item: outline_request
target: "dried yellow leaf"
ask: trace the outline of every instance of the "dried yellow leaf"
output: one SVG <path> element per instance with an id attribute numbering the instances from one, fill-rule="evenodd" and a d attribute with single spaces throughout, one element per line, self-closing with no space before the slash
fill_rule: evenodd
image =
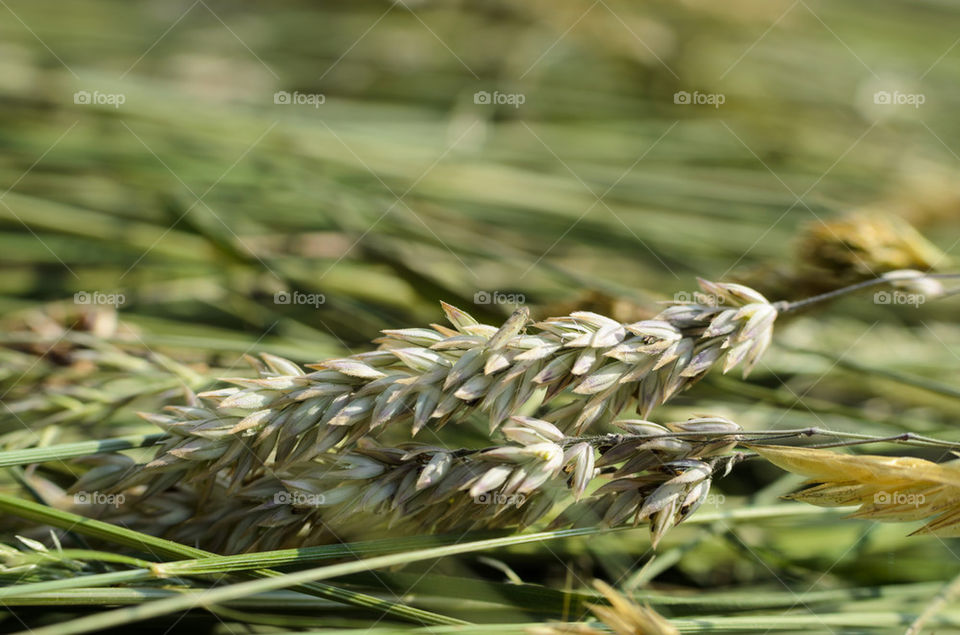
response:
<path id="1" fill-rule="evenodd" d="M 936 463 L 919 458 L 866 455 L 848 455 L 821 449 L 779 446 L 752 446 L 759 455 L 785 470 L 808 477 L 813 486 L 787 497 L 795 500 L 825 507 L 860 505 L 852 517 L 886 522 L 932 520 L 914 534 L 935 534 L 939 536 L 960 536 L 960 462 Z"/>

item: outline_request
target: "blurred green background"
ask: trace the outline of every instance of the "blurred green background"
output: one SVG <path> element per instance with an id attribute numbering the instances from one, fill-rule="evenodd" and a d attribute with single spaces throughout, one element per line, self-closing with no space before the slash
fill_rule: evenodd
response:
<path id="1" fill-rule="evenodd" d="M 960 237 L 958 5 L 945 2 L 683 1 L 453 2 L 247 3 L 0 0 L 0 295 L 4 442 L 9 447 L 66 439 L 81 429 L 102 437 L 139 429 L 131 412 L 179 397 L 182 382 L 199 389 L 246 352 L 271 351 L 304 363 L 363 349 L 379 330 L 439 321 L 441 298 L 494 322 L 503 319 L 520 299 L 540 318 L 584 307 L 622 315 L 644 315 L 695 285 L 695 277 L 754 280 L 775 299 L 801 298 L 808 291 L 778 276 L 803 257 L 801 236 L 818 230 L 858 257 L 830 225 L 851 209 L 910 222 L 936 246 L 926 264 L 946 269 Z M 657 415 L 659 421 L 698 412 L 724 413 L 749 428 L 821 426 L 881 434 L 912 430 L 957 439 L 959 337 L 955 301 L 903 307 L 877 304 L 867 294 L 785 325 L 775 347 L 749 383 L 713 376 Z M 851 523 L 827 528 L 798 525 L 740 538 L 714 528 L 674 555 L 683 571 L 670 580 L 692 586 L 769 582 L 772 566 L 807 585 L 943 579 L 954 568 L 946 544 L 904 538 L 905 528 Z M 773 470 L 746 466 L 725 484 L 732 504 L 768 504 L 797 484 Z M 609 565 L 614 579 L 633 563 L 625 558 Z M 742 555 L 748 541 L 772 564 Z"/>
<path id="2" fill-rule="evenodd" d="M 78 291 L 124 294 L 123 317 L 172 335 L 264 335 L 266 345 L 312 341 L 307 358 L 366 341 L 379 329 L 436 320 L 438 298 L 469 305 L 477 291 L 521 293 L 530 304 L 575 299 L 583 290 L 597 289 L 642 302 L 689 288 L 695 275 L 721 279 L 740 266 L 783 260 L 799 227 L 863 205 L 880 205 L 906 216 L 948 251 L 956 237 L 957 85 L 956 10 L 946 3 L 828 3 L 740 1 L 721 8 L 709 2 L 348 3 L 285 3 L 268 11 L 253 3 L 8 2 L 0 8 L 0 100 L 0 226 L 1 306 L 10 311 L 40 301 L 69 299 Z M 280 290 L 325 294 L 321 309 L 272 302 Z M 904 99 L 920 94 L 923 105 L 873 103 L 879 91 Z M 719 104 L 675 103 L 679 92 Z M 480 305 L 480 314 L 507 314 L 509 307 Z"/>

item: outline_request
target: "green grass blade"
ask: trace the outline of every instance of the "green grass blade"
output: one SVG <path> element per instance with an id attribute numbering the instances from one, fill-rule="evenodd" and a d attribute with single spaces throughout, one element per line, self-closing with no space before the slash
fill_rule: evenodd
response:
<path id="1" fill-rule="evenodd" d="M 32 464 L 99 453 L 114 452 L 134 448 L 148 447 L 154 445 L 164 437 L 160 432 L 146 435 L 132 435 L 96 441 L 88 441 L 55 445 L 43 447 L 0 452 L 0 467 L 7 467 Z"/>
<path id="2" fill-rule="evenodd" d="M 80 534 L 131 547 L 160 556 L 183 558 L 202 558 L 216 556 L 212 553 L 178 543 L 100 521 L 81 516 L 8 495 L 0 494 L 0 510 L 22 518 L 64 529 Z M 294 590 L 324 598 L 337 600 L 350 605 L 379 610 L 393 616 L 423 624 L 462 624 L 464 621 L 400 604 L 387 601 L 368 595 L 324 584 L 307 584 L 290 587 Z M 272 578 L 283 575 L 278 572 L 264 569 L 249 572 L 252 577 Z"/>

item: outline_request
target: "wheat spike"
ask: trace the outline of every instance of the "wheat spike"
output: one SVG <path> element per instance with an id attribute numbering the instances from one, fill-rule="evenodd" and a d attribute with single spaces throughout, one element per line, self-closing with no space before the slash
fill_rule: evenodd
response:
<path id="1" fill-rule="evenodd" d="M 560 502 L 576 500 L 553 521 L 553 527 L 650 522 L 654 546 L 667 530 L 694 512 L 708 494 L 713 473 L 731 459 L 724 455 L 735 442 L 740 428 L 735 423 L 711 416 L 662 426 L 638 419 L 619 422 L 625 432 L 588 438 L 567 437 L 555 426 L 543 420 L 516 416 L 503 429 L 507 442 L 483 449 L 456 449 L 412 443 L 390 448 L 370 439 L 362 439 L 348 451 L 328 454 L 252 480 L 234 489 L 224 478 L 205 489 L 194 486 L 165 491 L 114 511 L 115 521 L 170 531 L 179 540 L 195 541 L 225 551 L 302 546 L 385 531 L 430 532 L 528 526 L 550 512 Z M 73 488 L 78 491 L 95 490 L 112 470 L 124 469 L 118 460 L 91 471 Z M 598 489 L 591 486 L 598 478 L 605 482 Z"/>
<path id="2" fill-rule="evenodd" d="M 184 480 L 199 484 L 222 473 L 235 487 L 273 472 L 306 464 L 332 450 L 345 451 L 364 438 L 376 438 L 385 426 L 409 425 L 412 437 L 428 425 L 435 428 L 478 412 L 486 418 L 492 433 L 531 399 L 539 399 L 541 418 L 572 435 L 611 421 L 632 403 L 642 417 L 719 365 L 726 372 L 740 363 L 748 374 L 770 342 L 777 311 L 761 294 L 740 285 L 700 281 L 701 288 L 715 300 L 709 304 L 675 303 L 653 319 L 625 325 L 594 313 L 580 312 L 531 324 L 526 309 L 519 309 L 499 328 L 479 323 L 466 313 L 445 303 L 442 307 L 454 328 L 440 327 L 386 330 L 377 350 L 308 366 L 310 373 L 289 361 L 269 355 L 252 361 L 260 377 L 225 379 L 234 386 L 203 393 L 186 406 L 169 407 L 166 414 L 143 415 L 169 434 L 152 462 L 129 473 L 123 487 L 150 480 L 152 493 Z"/>

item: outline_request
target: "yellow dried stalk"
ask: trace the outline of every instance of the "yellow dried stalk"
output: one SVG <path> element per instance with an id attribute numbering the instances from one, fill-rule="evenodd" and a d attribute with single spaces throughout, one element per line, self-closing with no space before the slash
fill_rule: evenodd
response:
<path id="1" fill-rule="evenodd" d="M 619 592 L 608 584 L 600 580 L 595 580 L 593 584 L 597 590 L 601 592 L 610 605 L 591 604 L 587 606 L 595 616 L 611 629 L 615 635 L 679 635 L 679 631 L 665 618 L 648 606 L 641 606 Z M 587 624 L 556 624 L 528 629 L 531 635 L 605 635 L 611 631 L 597 629 Z"/>

